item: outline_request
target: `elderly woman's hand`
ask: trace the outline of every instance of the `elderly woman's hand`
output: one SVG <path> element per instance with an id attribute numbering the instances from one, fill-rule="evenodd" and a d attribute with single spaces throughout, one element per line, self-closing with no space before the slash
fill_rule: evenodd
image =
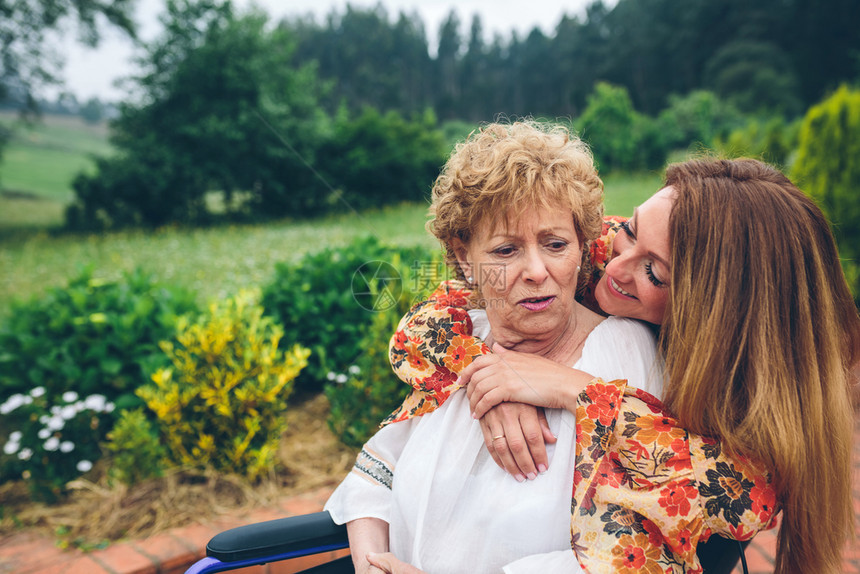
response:
<path id="1" fill-rule="evenodd" d="M 502 403 L 491 409 L 479 420 L 486 447 L 495 462 L 518 480 L 533 479 L 548 468 L 548 460 L 545 443 L 555 443 L 556 439 L 549 428 L 543 409 L 531 405 L 516 403 Z"/>
<path id="2" fill-rule="evenodd" d="M 425 574 L 424 571 L 418 569 L 413 566 L 402 561 L 395 557 L 391 552 L 378 554 L 369 553 L 366 558 L 372 565 L 386 573 L 391 574 Z"/>
<path id="3" fill-rule="evenodd" d="M 460 382 L 466 387 L 473 416 L 480 419 L 493 407 L 504 402 L 517 402 L 552 408 L 563 408 L 573 411 L 579 394 L 591 380 L 590 375 L 536 355 L 507 350 L 497 344 L 493 346 L 494 353 L 478 358 L 462 372 Z"/>

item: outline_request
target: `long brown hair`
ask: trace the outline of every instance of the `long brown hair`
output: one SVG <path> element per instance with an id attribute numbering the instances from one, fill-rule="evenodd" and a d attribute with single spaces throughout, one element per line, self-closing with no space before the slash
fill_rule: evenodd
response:
<path id="1" fill-rule="evenodd" d="M 830 227 L 818 207 L 779 171 L 756 160 L 696 160 L 670 166 L 665 180 L 676 192 L 670 223 L 672 269 L 669 301 L 659 343 L 666 361 L 665 402 L 689 431 L 719 437 L 727 451 L 754 457 L 770 468 L 783 512 L 777 547 L 776 572 L 840 572 L 844 542 L 853 534 L 853 509 L 851 493 L 851 451 L 853 415 L 849 394 L 850 369 L 860 354 L 860 319 L 845 281 Z"/>

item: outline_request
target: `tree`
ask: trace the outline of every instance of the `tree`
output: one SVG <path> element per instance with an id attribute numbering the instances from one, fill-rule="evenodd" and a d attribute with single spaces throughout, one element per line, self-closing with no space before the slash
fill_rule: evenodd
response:
<path id="1" fill-rule="evenodd" d="M 554 60 L 549 50 L 551 45 L 548 39 L 539 28 L 534 27 L 523 42 L 519 43 L 519 56 L 515 70 L 515 74 L 518 78 L 517 86 L 522 90 L 522 106 L 513 110 L 516 115 L 526 115 L 539 116 L 552 113 L 556 103 L 555 96 L 557 92 L 554 85 L 555 78 L 553 72 Z"/>
<path id="2" fill-rule="evenodd" d="M 629 94 L 625 88 L 599 82 L 588 99 L 588 103 L 577 125 L 581 136 L 591 147 L 600 169 L 609 171 L 615 169 L 629 170 L 636 167 L 638 142 L 635 137 L 640 129 L 641 117 L 634 109 Z"/>
<path id="3" fill-rule="evenodd" d="M 668 149 L 685 149 L 691 146 L 710 146 L 717 137 L 724 138 L 734 129 L 742 124 L 742 116 L 734 106 L 723 101 L 715 94 L 709 91 L 697 90 L 683 96 L 673 94 L 669 96 L 669 106 L 659 113 L 657 120 Z"/>
<path id="4" fill-rule="evenodd" d="M 417 15 L 400 13 L 395 23 L 391 23 L 382 4 L 366 10 L 348 5 L 344 14 L 330 13 L 323 27 L 311 19 L 297 18 L 282 22 L 281 26 L 290 30 L 296 40 L 295 62 L 317 62 L 320 77 L 331 81 L 332 89 L 325 103 L 327 111 L 334 113 L 341 104 L 345 103 L 353 113 L 369 106 L 384 109 L 396 109 L 405 113 L 416 112 L 431 104 L 430 81 L 430 60 L 423 23 Z"/>
<path id="5" fill-rule="evenodd" d="M 553 91 L 559 95 L 558 107 L 552 110 L 556 113 L 564 113 L 578 116 L 585 107 L 587 97 L 592 91 L 596 78 L 605 77 L 603 70 L 607 58 L 604 53 L 606 49 L 606 27 L 604 23 L 608 11 L 604 4 L 598 1 L 588 6 L 585 21 L 564 16 L 559 23 L 552 40 L 551 52 L 554 65 L 556 80 Z"/>
<path id="6" fill-rule="evenodd" d="M 104 117 L 105 109 L 104 111 L 104 106 L 98 98 L 90 98 L 80 109 L 79 114 L 87 123 L 96 124 L 100 122 Z"/>
<path id="7" fill-rule="evenodd" d="M 765 42 L 740 41 L 724 45 L 708 62 L 705 69 L 706 82 L 722 97 L 733 103 L 742 111 L 749 113 L 764 111 L 768 113 L 779 113 L 787 115 L 796 115 L 801 109 L 801 103 L 798 97 L 798 80 L 790 62 L 775 44 Z"/>
<path id="8" fill-rule="evenodd" d="M 443 119 L 452 119 L 458 116 L 455 110 L 460 97 L 460 88 L 457 70 L 461 51 L 460 20 L 453 8 L 440 26 L 439 39 L 433 84 L 436 88 L 436 107 L 437 111 Z"/>
<path id="9" fill-rule="evenodd" d="M 312 169 L 317 148 L 326 140 L 327 118 L 318 104 L 321 88 L 313 66 L 291 66 L 292 38 L 284 28 L 269 29 L 267 17 L 258 11 L 235 17 L 229 3 L 168 0 L 164 35 L 147 48 L 143 75 L 135 80 L 142 94 L 140 102 L 122 104 L 119 118 L 114 122 L 112 140 L 118 154 L 99 161 L 96 175 L 81 175 L 74 183 L 77 200 L 68 211 L 69 223 L 87 227 L 135 225 L 157 226 L 172 221 L 198 223 L 212 218 L 207 196 L 217 192 L 228 215 L 239 217 L 306 215 L 327 205 L 327 190 Z"/>
<path id="10" fill-rule="evenodd" d="M 89 46 L 96 46 L 100 39 L 100 27 L 102 19 L 135 38 L 135 27 L 131 17 L 135 0 L 115 0 L 109 3 L 98 0 L 0 0 L 0 104 L 11 104 L 26 112 L 37 111 L 36 96 L 40 89 L 48 85 L 58 84 L 62 61 L 58 54 L 50 50 L 46 37 L 49 33 L 57 31 L 68 19 L 77 22 L 79 40 Z M 11 134 L 7 128 L 0 127 L 0 157 L 5 142 Z"/>
<path id="11" fill-rule="evenodd" d="M 855 300 L 860 301 L 860 196 L 857 191 L 860 187 L 860 164 L 857 160 L 860 155 L 860 91 L 843 86 L 827 99 L 809 109 L 801 126 L 798 154 L 792 172 L 793 179 L 814 198 L 831 221 L 845 271 L 853 290 Z"/>

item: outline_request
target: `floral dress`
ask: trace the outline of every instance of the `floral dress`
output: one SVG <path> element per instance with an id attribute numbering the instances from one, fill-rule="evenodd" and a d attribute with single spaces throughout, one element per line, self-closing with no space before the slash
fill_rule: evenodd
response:
<path id="1" fill-rule="evenodd" d="M 583 569 L 591 574 L 647 572 L 675 573 L 703 571 L 696 556 L 697 545 L 715 533 L 739 541 L 750 540 L 758 531 L 773 527 L 778 509 L 776 493 L 767 470 L 756 462 L 723 452 L 719 441 L 694 435 L 683 429 L 657 398 L 620 380 L 606 382 L 597 378 L 580 394 L 576 415 L 576 451 L 571 510 L 571 545 Z M 472 292 L 460 281 L 445 281 L 427 301 L 414 306 L 402 320 L 390 343 L 390 359 L 396 375 L 413 386 L 413 392 L 382 425 L 414 418 L 439 408 L 458 388 L 458 374 L 478 356 L 491 352 L 481 340 L 471 336 L 472 326 L 467 309 L 473 304 Z M 594 307 L 593 290 L 611 254 L 611 242 L 622 220 L 607 218 L 602 236 L 592 244 L 590 278 L 577 294 L 584 304 Z"/>

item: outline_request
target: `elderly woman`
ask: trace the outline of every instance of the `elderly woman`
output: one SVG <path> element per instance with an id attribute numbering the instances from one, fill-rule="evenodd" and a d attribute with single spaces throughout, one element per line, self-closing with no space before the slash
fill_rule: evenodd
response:
<path id="1" fill-rule="evenodd" d="M 469 311 L 463 320 L 489 344 L 526 353 L 610 379 L 625 379 L 659 396 L 661 384 L 652 368 L 656 351 L 652 333 L 643 324 L 623 318 L 603 318 L 575 301 L 583 251 L 602 228 L 602 186 L 586 146 L 560 128 L 520 122 L 509 125 L 491 124 L 457 147 L 434 186 L 429 228 L 443 244 L 454 272 L 479 292 L 481 309 Z M 458 393 L 431 414 L 381 429 L 363 448 L 353 469 L 325 506 L 337 523 L 347 523 L 354 565 L 359 573 L 377 571 L 366 560 L 367 553 L 391 551 L 400 560 L 435 574 L 451 572 L 533 572 L 537 569 L 573 572 L 580 570 L 570 545 L 570 495 L 574 477 L 576 397 L 580 389 L 571 387 L 569 393 L 556 393 L 555 409 L 547 409 L 548 426 L 557 439 L 549 454 L 552 464 L 539 481 L 516 479 L 497 466 L 485 450 L 481 427 L 471 416 L 467 394 Z M 480 350 L 463 348 L 463 355 Z"/>

